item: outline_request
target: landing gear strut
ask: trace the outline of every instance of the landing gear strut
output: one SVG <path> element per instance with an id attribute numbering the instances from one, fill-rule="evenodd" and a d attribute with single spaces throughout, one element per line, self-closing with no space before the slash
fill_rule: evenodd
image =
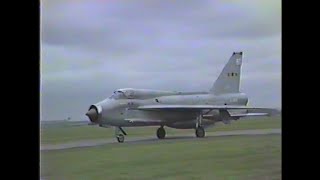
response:
<path id="1" fill-rule="evenodd" d="M 166 134 L 166 132 L 164 128 L 163 127 L 162 125 L 159 129 L 158 127 L 157 134 L 158 139 L 164 139 Z"/>
<path id="2" fill-rule="evenodd" d="M 202 126 L 202 111 L 199 115 L 199 118 L 198 116 L 195 130 L 196 137 L 201 138 L 203 138 L 205 135 L 205 131 L 203 127 Z"/>
<path id="3" fill-rule="evenodd" d="M 125 138 L 124 139 L 124 135 L 128 135 L 127 134 L 121 127 L 115 127 L 115 135 L 117 139 L 117 140 L 119 143 L 123 143 Z"/>

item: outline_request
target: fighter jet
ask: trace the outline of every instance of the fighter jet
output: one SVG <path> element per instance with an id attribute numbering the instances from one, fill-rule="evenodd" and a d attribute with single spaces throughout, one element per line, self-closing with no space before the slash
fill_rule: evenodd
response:
<path id="1" fill-rule="evenodd" d="M 156 134 L 159 139 L 164 139 L 166 135 L 165 126 L 178 129 L 195 129 L 195 133 L 196 137 L 201 138 L 205 137 L 205 128 L 214 125 L 214 123 L 221 121 L 228 125 L 233 120 L 237 120 L 240 118 L 251 116 L 267 116 L 271 114 L 272 109 L 266 108 L 251 107 L 247 106 L 248 102 L 248 96 L 239 90 L 240 82 L 242 60 L 243 52 L 234 52 L 213 85 L 207 92 L 186 92 L 168 91 L 145 89 L 124 88 L 115 90 L 113 94 L 108 98 L 94 104 L 90 105 L 88 112 L 86 114 L 92 123 L 98 124 L 101 127 L 107 127 L 114 126 L 116 139 L 120 143 L 124 142 L 124 135 L 128 135 L 121 127 L 146 126 L 160 126 L 157 130 Z"/>

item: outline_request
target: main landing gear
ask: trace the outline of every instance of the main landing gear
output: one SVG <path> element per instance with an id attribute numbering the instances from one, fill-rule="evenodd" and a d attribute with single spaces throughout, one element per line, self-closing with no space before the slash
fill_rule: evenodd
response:
<path id="1" fill-rule="evenodd" d="M 157 129 L 157 135 L 158 139 L 164 139 L 166 134 L 166 132 L 164 128 L 163 127 L 162 125 L 161 127 Z"/>
<path id="2" fill-rule="evenodd" d="M 201 138 L 203 138 L 205 135 L 205 131 L 203 127 L 199 126 L 200 127 L 196 128 L 195 135 L 196 133 L 196 137 Z"/>
<path id="3" fill-rule="evenodd" d="M 117 139 L 117 140 L 119 143 L 123 143 L 125 138 L 124 139 L 124 135 L 128 135 L 127 134 L 121 127 L 115 127 L 115 135 Z"/>
<path id="4" fill-rule="evenodd" d="M 197 119 L 196 124 L 195 130 L 195 134 L 197 138 L 201 138 L 205 137 L 205 131 L 203 127 L 202 126 L 202 113 L 200 113 Z M 123 143 L 124 141 L 124 135 L 128 135 L 127 134 L 121 127 L 115 127 L 115 135 L 119 143 Z M 166 135 L 166 132 L 163 126 L 162 126 L 158 128 L 156 134 L 159 140 L 160 139 L 164 139 Z"/>
<path id="5" fill-rule="evenodd" d="M 205 135 L 205 131 L 203 127 L 202 126 L 202 113 L 200 113 L 198 118 L 197 119 L 196 125 L 195 132 L 197 138 L 203 138 Z"/>

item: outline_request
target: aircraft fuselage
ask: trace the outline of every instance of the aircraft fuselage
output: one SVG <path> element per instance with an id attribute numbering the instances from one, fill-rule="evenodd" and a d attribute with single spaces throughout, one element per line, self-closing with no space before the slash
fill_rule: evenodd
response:
<path id="1" fill-rule="evenodd" d="M 100 108 L 101 113 L 97 119 L 92 121 L 99 124 L 124 127 L 137 126 L 151 126 L 160 125 L 183 129 L 194 128 L 196 123 L 197 113 L 193 111 L 188 112 L 182 111 L 170 111 L 170 113 L 161 111 L 144 111 L 136 110 L 133 108 L 143 105 L 156 105 L 158 104 L 175 105 L 183 104 L 188 105 L 246 105 L 248 101 L 247 96 L 243 93 L 235 93 L 219 95 L 215 95 L 207 93 L 188 93 L 174 92 L 170 93 L 166 91 L 162 92 L 165 95 L 161 95 L 161 91 L 155 91 L 149 90 L 146 96 L 139 99 L 133 98 L 127 98 L 130 96 L 126 95 L 126 89 L 120 90 L 125 95 L 121 98 L 109 98 L 93 105 L 99 112 Z M 203 112 L 211 115 L 211 118 L 203 121 L 204 126 L 214 123 L 216 119 L 219 120 L 219 111 L 213 111 L 207 112 Z M 150 121 L 140 122 L 130 121 L 130 119 L 144 119 Z"/>
<path id="2" fill-rule="evenodd" d="M 88 116 L 91 122 L 98 124 L 103 127 L 108 126 L 115 126 L 115 132 L 118 142 L 123 142 L 126 134 L 122 127 L 139 126 L 160 126 L 156 133 L 159 139 L 165 138 L 166 132 L 164 126 L 180 129 L 195 129 L 195 135 L 200 138 L 205 137 L 205 132 L 204 128 L 219 121 L 229 124 L 231 120 L 237 120 L 240 118 L 252 116 L 263 116 L 270 115 L 270 112 L 262 112 L 272 110 L 269 108 L 259 108 L 246 106 L 248 102 L 248 97 L 240 91 L 240 82 L 242 59 L 243 52 L 233 52 L 229 60 L 223 68 L 216 80 L 208 91 L 204 92 L 184 92 L 166 91 L 143 89 L 136 89 L 128 88 L 115 90 L 112 96 L 98 103 L 91 105 L 86 115 Z"/>

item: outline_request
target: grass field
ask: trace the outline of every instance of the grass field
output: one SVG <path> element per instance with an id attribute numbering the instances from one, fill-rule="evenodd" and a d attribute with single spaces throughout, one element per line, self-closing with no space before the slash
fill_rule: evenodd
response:
<path id="1" fill-rule="evenodd" d="M 63 180 L 112 179 L 135 179 L 139 180 L 160 179 L 227 179 L 227 180 L 240 179 L 246 180 L 255 179 L 271 180 L 272 179 L 281 179 L 281 135 L 259 135 L 255 136 L 242 136 L 220 137 L 212 139 L 197 139 L 194 141 L 180 141 L 176 142 L 164 141 L 153 144 L 111 144 L 97 147 L 41 152 L 41 178 L 46 180 L 55 179 Z"/>
<path id="2" fill-rule="evenodd" d="M 41 144 L 51 144 L 64 143 L 73 141 L 93 139 L 102 139 L 114 137 L 114 128 L 103 128 L 96 126 L 77 126 L 73 127 L 67 126 L 68 127 L 46 128 L 42 128 L 40 132 Z M 221 123 L 217 123 L 215 127 L 207 129 L 206 132 L 215 131 L 233 130 L 252 129 L 260 129 L 277 128 L 281 128 L 281 117 L 269 117 L 271 118 L 255 119 L 251 119 L 235 121 L 228 125 Z M 130 137 L 135 136 L 154 135 L 158 127 L 138 127 L 134 128 L 124 128 Z M 195 130 L 181 130 L 169 128 L 166 127 L 167 136 L 189 133 L 193 133 Z"/>

